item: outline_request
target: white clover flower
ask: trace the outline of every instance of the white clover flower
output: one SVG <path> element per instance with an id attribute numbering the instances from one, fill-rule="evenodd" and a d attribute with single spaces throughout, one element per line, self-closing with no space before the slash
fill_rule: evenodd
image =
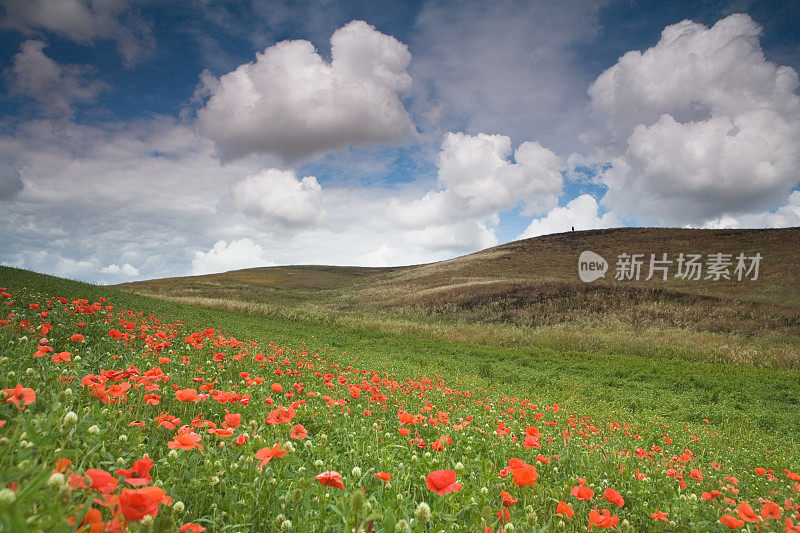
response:
<path id="1" fill-rule="evenodd" d="M 174 512 L 178 514 L 182 514 L 185 509 L 185 505 L 182 501 L 178 501 L 174 503 L 172 507 Z"/>
<path id="2" fill-rule="evenodd" d="M 427 524 L 430 520 L 432 515 L 431 510 L 428 504 L 424 502 L 420 502 L 417 507 L 414 514 L 415 518 L 422 524 Z"/>
<path id="3" fill-rule="evenodd" d="M 78 417 L 76 413 L 72 411 L 68 411 L 64 416 L 63 421 L 64 425 L 69 426 L 76 424 L 78 420 Z"/>
<path id="4" fill-rule="evenodd" d="M 65 484 L 65 479 L 63 474 L 57 472 L 52 474 L 48 480 L 47 485 L 51 488 L 57 489 L 61 487 L 61 486 Z"/>
<path id="5" fill-rule="evenodd" d="M 352 470 L 352 475 L 357 478 L 361 477 L 362 473 L 360 467 L 356 466 L 354 466 Z"/>
<path id="6" fill-rule="evenodd" d="M 5 489 L 0 490 L 0 506 L 9 505 L 13 503 L 16 499 L 16 493 L 12 490 L 8 488 L 3 488 Z"/>
<path id="7" fill-rule="evenodd" d="M 286 531 L 292 528 L 292 524 L 291 520 L 285 519 L 287 520 L 282 521 L 280 526 L 282 530 Z"/>
<path id="8" fill-rule="evenodd" d="M 464 466 L 462 462 L 461 463 L 460 461 L 456 463 L 455 467 L 454 467 L 456 471 L 460 471 L 463 470 Z"/>
<path id="9" fill-rule="evenodd" d="M 513 531 L 515 530 L 515 526 L 510 522 L 508 522 L 507 524 L 506 522 L 504 529 L 508 532 Z"/>
<path id="10" fill-rule="evenodd" d="M 88 428 L 87 432 L 90 434 L 95 435 L 99 433 L 100 432 L 100 428 L 95 424 Z"/>

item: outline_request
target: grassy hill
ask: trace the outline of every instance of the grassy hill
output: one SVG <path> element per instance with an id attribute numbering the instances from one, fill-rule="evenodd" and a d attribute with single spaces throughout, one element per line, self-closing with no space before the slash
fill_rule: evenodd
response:
<path id="1" fill-rule="evenodd" d="M 604 487 L 614 487 L 626 498 L 624 507 L 611 507 L 635 531 L 654 530 L 653 509 L 665 510 L 676 524 L 669 531 L 723 531 L 719 516 L 737 511 L 719 499 L 707 501 L 700 493 L 717 489 L 759 508 L 762 497 L 782 502 L 798 492 L 787 473 L 800 471 L 796 450 L 800 425 L 797 371 L 697 361 L 703 353 L 689 329 L 638 329 L 586 327 L 587 335 L 606 343 L 584 349 L 559 347 L 541 327 L 363 311 L 309 313 L 292 319 L 269 311 L 264 303 L 209 298 L 205 307 L 154 299 L 108 287 L 90 285 L 0 266 L 0 286 L 9 291 L 5 303 L 13 313 L 0 327 L 0 389 L 20 385 L 35 390 L 36 400 L 22 409 L 2 402 L 0 484 L 18 483 L 18 494 L 7 488 L 0 506 L 0 531 L 67 531 L 67 519 L 96 495 L 88 488 L 59 489 L 51 476 L 56 461 L 68 457 L 77 476 L 91 468 L 112 472 L 145 456 L 153 460 L 152 480 L 184 510 L 163 506 L 156 520 L 140 529 L 175 531 L 182 523 L 201 523 L 209 530 L 279 531 L 281 514 L 293 522 L 296 531 L 351 531 L 354 523 L 375 521 L 376 531 L 395 531 L 395 522 L 413 518 L 418 501 L 429 502 L 435 520 L 429 529 L 455 529 L 454 522 L 499 528 L 500 490 L 509 490 L 521 503 L 511 509 L 514 522 L 550 530 L 586 531 L 588 514 L 595 505 L 609 507 L 602 495 Z M 221 425 L 229 412 L 241 415 L 241 426 L 226 437 L 192 425 L 206 448 L 174 450 L 169 444 L 179 431 L 156 422 L 167 413 L 187 423 L 201 418 Z M 538 467 L 538 486 L 521 487 L 497 474 L 513 456 Z M 744 336 L 715 333 L 711 338 L 731 349 L 774 349 L 779 343 L 762 332 Z M 464 490 L 441 498 L 425 487 L 429 472 L 454 467 Z M 398 431 L 402 409 L 426 419 L 435 413 L 453 417 L 446 425 L 421 423 L 409 437 Z M 174 388 L 196 390 L 206 393 L 252 394 L 251 402 L 235 404 L 211 397 L 187 402 Z M 293 400 L 304 400 L 290 424 L 269 423 L 264 417 Z M 347 492 L 319 485 L 313 476 L 333 468 L 342 474 Z M 257 454 L 279 442 L 297 445 L 261 469 Z M 323 276 L 324 268 L 297 268 L 291 292 L 337 289 L 302 288 L 302 277 Z M 582 477 L 596 490 L 594 501 L 578 501 L 570 492 Z M 169 374 L 156 388 L 131 386 L 147 368 L 148 375 Z M 51 357 L 37 357 L 41 327 L 46 320 L 53 328 L 47 335 Z M 575 516 L 560 527 L 555 505 L 562 499 L 575 507 Z M 521 446 L 529 425 L 541 430 L 541 448 Z M 293 423 L 305 425 L 308 445 L 287 436 Z M 372 374 L 387 396 L 354 392 L 354 386 L 373 388 Z M 352 493 L 369 498 L 370 511 L 355 509 Z M 392 489 L 372 476 L 378 471 L 391 473 Z M 440 453 L 431 447 L 442 435 L 453 438 Z M 665 465 L 684 471 L 684 490 Z M 100 401 L 104 393 L 124 394 L 122 401 Z M 208 338 L 201 349 L 185 341 L 198 336 Z M 78 298 L 95 301 L 99 302 L 78 312 Z M 446 338 L 464 330 L 467 342 Z M 379 279 L 404 272 L 371 272 Z M 738 480 L 734 491 L 725 487 L 731 475 Z M 332 279 L 344 277 L 338 269 L 327 269 Z M 420 448 L 416 435 L 424 437 L 429 452 Z M 233 441 L 246 433 L 250 438 L 240 446 Z M 567 325 L 564 331 L 575 335 L 581 328 Z M 97 505 L 105 520 L 112 511 Z M 661 333 L 660 345 L 647 336 Z M 163 336 L 172 344 L 159 348 Z M 101 375 L 111 382 L 93 383 Z"/>
<path id="2" fill-rule="evenodd" d="M 179 302 L 290 318 L 303 317 L 349 324 L 361 324 L 386 330 L 421 332 L 439 338 L 483 344 L 514 345 L 521 343 L 538 348 L 625 351 L 643 355 L 672 356 L 789 368 L 800 368 L 800 228 L 757 230 L 720 230 L 624 228 L 564 233 L 517 241 L 454 259 L 430 264 L 390 268 L 299 266 L 256 268 L 211 275 L 151 280 L 120 285 L 119 289 Z M 683 280 L 675 278 L 678 254 L 698 253 L 704 257 L 719 252 L 732 255 L 731 280 Z M 586 249 L 602 255 L 610 265 L 605 277 L 591 283 L 580 282 L 577 272 L 578 255 Z M 640 280 L 614 280 L 616 258 L 622 254 L 644 254 Z M 737 254 L 761 255 L 758 278 L 737 280 L 733 272 Z M 659 274 L 646 281 L 651 253 L 660 258 L 665 253 L 672 262 L 666 281 Z"/>

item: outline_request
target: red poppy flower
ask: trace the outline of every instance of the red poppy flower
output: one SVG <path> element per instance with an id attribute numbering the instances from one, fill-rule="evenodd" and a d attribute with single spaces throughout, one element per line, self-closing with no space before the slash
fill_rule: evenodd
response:
<path id="1" fill-rule="evenodd" d="M 526 486 L 531 485 L 536 486 L 536 479 L 538 478 L 538 474 L 536 468 L 517 458 L 513 458 L 509 460 L 509 465 L 508 469 L 513 476 L 514 482 L 517 486 Z"/>
<path id="2" fill-rule="evenodd" d="M 57 472 L 62 473 L 66 471 L 72 465 L 72 461 L 67 458 L 61 458 L 56 461 L 55 466 L 53 473 Z"/>
<path id="3" fill-rule="evenodd" d="M 259 449 L 254 456 L 262 461 L 257 465 L 259 468 L 262 467 L 268 463 L 274 458 L 280 458 L 286 455 L 287 451 L 280 449 L 282 443 L 276 443 L 272 448 L 267 447 Z"/>
<path id="4" fill-rule="evenodd" d="M 570 518 L 574 516 L 574 511 L 572 507 L 568 504 L 560 500 L 556 509 L 556 514 L 560 514 L 566 518 Z"/>
<path id="5" fill-rule="evenodd" d="M 226 408 L 225 421 L 225 426 L 236 429 L 241 423 L 241 414 L 235 413 L 230 413 Z"/>
<path id="6" fill-rule="evenodd" d="M 216 435 L 223 438 L 227 438 L 233 436 L 233 430 L 229 428 L 212 428 L 208 430 L 208 433 Z"/>
<path id="7" fill-rule="evenodd" d="M 120 510 L 124 516 L 129 521 L 138 521 L 147 516 L 157 517 L 159 504 L 171 505 L 171 500 L 163 489 L 153 486 L 137 489 L 123 489 L 119 497 Z"/>
<path id="8" fill-rule="evenodd" d="M 315 478 L 321 485 L 326 486 L 334 487 L 344 491 L 343 481 L 341 477 L 341 474 L 336 471 L 326 471 L 316 476 Z"/>
<path id="9" fill-rule="evenodd" d="M 72 353 L 70 352 L 61 352 L 59 353 L 53 353 L 52 357 L 52 361 L 56 363 L 63 362 L 67 362 L 71 360 L 71 357 Z"/>
<path id="10" fill-rule="evenodd" d="M 435 492 L 439 495 L 443 495 L 452 492 L 461 490 L 462 484 L 456 482 L 456 472 L 452 470 L 439 470 L 431 472 L 427 477 L 426 484 L 430 490 Z"/>
<path id="11" fill-rule="evenodd" d="M 191 389 L 180 389 L 175 392 L 176 400 L 183 402 L 196 402 L 201 400 L 202 398 L 197 394 L 197 390 L 189 388 Z"/>
<path id="12" fill-rule="evenodd" d="M 180 533 L 201 533 L 207 530 L 206 528 L 199 524 L 193 523 L 188 523 L 183 525 L 180 529 Z"/>
<path id="13" fill-rule="evenodd" d="M 134 486 L 139 486 L 149 484 L 152 480 L 149 471 L 152 468 L 153 462 L 145 453 L 144 458 L 136 461 L 130 470 L 121 469 L 116 471 L 117 476 L 124 476 L 127 483 Z"/>
<path id="14" fill-rule="evenodd" d="M 110 493 L 117 489 L 118 480 L 106 471 L 98 469 L 86 469 L 86 474 L 91 480 L 89 487 L 97 490 L 102 493 Z"/>
<path id="15" fill-rule="evenodd" d="M 518 500 L 518 498 L 512 498 L 511 494 L 505 491 L 506 490 L 501 490 L 501 499 L 503 507 L 509 507 L 514 505 Z"/>
<path id="16" fill-rule="evenodd" d="M 747 522 L 759 522 L 763 519 L 754 512 L 753 508 L 748 504 L 743 502 L 738 505 L 737 512 L 739 518 Z"/>
<path id="17" fill-rule="evenodd" d="M 594 494 L 593 490 L 589 487 L 580 485 L 573 487 L 570 494 L 575 497 L 579 500 L 591 500 Z"/>
<path id="18" fill-rule="evenodd" d="M 291 428 L 289 436 L 293 439 L 300 440 L 307 438 L 308 432 L 302 424 L 297 424 Z"/>
<path id="19" fill-rule="evenodd" d="M 766 501 L 762 507 L 760 513 L 763 518 L 780 519 L 782 515 L 782 510 L 779 505 L 770 501 Z"/>
<path id="20" fill-rule="evenodd" d="M 662 520 L 661 521 L 669 522 L 668 517 L 669 513 L 663 512 L 661 512 L 657 509 L 655 509 L 655 512 L 651 513 L 651 518 L 653 518 L 655 522 L 656 521 Z"/>
<path id="21" fill-rule="evenodd" d="M 389 473 L 381 472 L 379 473 L 375 473 L 374 476 L 375 477 L 385 482 L 389 481 L 391 479 L 391 475 Z"/>
<path id="22" fill-rule="evenodd" d="M 35 391 L 30 388 L 24 388 L 21 384 L 17 384 L 14 389 L 2 389 L 6 397 L 4 401 L 14 403 L 17 408 L 21 409 L 35 401 L 36 397 Z"/>
<path id="23" fill-rule="evenodd" d="M 625 503 L 623 498 L 621 494 L 617 491 L 608 487 L 604 492 L 604 496 L 609 502 L 614 504 L 620 507 L 623 507 Z"/>
<path id="24" fill-rule="evenodd" d="M 595 507 L 589 514 L 589 521 L 590 523 L 587 529 L 590 530 L 594 526 L 601 528 L 616 528 L 616 525 L 619 520 L 619 517 L 611 514 L 609 509 L 603 509 L 602 513 Z"/>
<path id="25" fill-rule="evenodd" d="M 737 529 L 743 526 L 745 522 L 734 517 L 728 514 L 724 514 L 719 520 L 719 522 L 725 525 L 730 529 Z"/>
<path id="26" fill-rule="evenodd" d="M 192 431 L 187 433 L 177 435 L 172 441 L 168 442 L 168 447 L 171 449 L 185 449 L 187 450 L 195 448 L 201 450 L 203 449 L 203 445 L 199 443 L 202 437 L 198 434 Z"/>
<path id="27" fill-rule="evenodd" d="M 81 334 L 77 333 L 71 335 L 70 340 L 76 342 L 80 342 L 84 341 L 84 336 Z"/>

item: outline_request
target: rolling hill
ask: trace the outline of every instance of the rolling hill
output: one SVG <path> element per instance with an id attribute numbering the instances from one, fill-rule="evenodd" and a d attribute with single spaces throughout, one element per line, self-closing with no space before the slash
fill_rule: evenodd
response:
<path id="1" fill-rule="evenodd" d="M 210 307 L 243 309 L 254 313 L 331 320 L 366 320 L 368 326 L 392 329 L 438 327 L 434 335 L 478 342 L 511 342 L 522 337 L 559 349 L 575 345 L 583 350 L 595 346 L 638 350 L 651 339 L 654 346 L 669 336 L 669 346 L 684 345 L 689 350 L 736 344 L 735 357 L 751 360 L 761 357 L 800 360 L 800 228 L 749 230 L 714 230 L 643 228 L 623 228 L 562 233 L 517 241 L 449 260 L 430 264 L 387 268 L 315 266 L 285 266 L 247 269 L 218 274 L 151 280 L 118 285 L 119 289 L 159 298 Z M 578 278 L 578 257 L 583 250 L 590 250 L 605 258 L 609 265 L 605 277 L 587 284 Z M 615 266 L 620 254 L 643 254 L 640 280 L 615 280 Z M 677 259 L 680 254 L 701 254 L 704 268 L 699 279 L 676 279 Z M 729 279 L 705 279 L 710 254 L 730 254 Z M 737 281 L 736 258 L 741 253 L 748 259 L 760 253 L 759 271 Z M 665 281 L 660 271 L 648 281 L 650 254 L 672 261 Z"/>

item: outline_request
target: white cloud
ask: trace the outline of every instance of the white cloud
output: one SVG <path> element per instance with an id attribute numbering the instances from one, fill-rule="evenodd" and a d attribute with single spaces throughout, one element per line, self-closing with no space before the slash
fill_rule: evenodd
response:
<path id="1" fill-rule="evenodd" d="M 396 198 L 390 203 L 389 216 L 397 225 L 405 242 L 429 249 L 446 249 L 457 253 L 477 250 L 498 244 L 494 228 L 499 224 L 499 214 L 521 205 L 527 215 L 542 212 L 556 205 L 563 183 L 561 172 L 564 162 L 562 158 L 535 142 L 524 142 L 513 152 L 514 162 L 510 160 L 512 150 L 510 138 L 502 135 L 448 133 L 443 140 L 437 160 L 439 189 L 429 191 L 421 197 L 412 200 Z"/>
<path id="2" fill-rule="evenodd" d="M 563 182 L 561 172 L 564 160 L 536 142 L 523 142 L 514 153 L 515 163 L 509 161 L 512 151 L 510 138 L 502 135 L 487 135 L 482 133 L 472 136 L 461 133 L 448 133 L 444 138 L 437 162 L 439 169 L 438 180 L 446 189 L 466 200 L 469 211 L 478 214 L 505 210 L 524 202 L 526 214 L 541 212 L 556 204 Z"/>
<path id="3" fill-rule="evenodd" d="M 246 268 L 272 266 L 276 264 L 268 259 L 263 248 L 252 240 L 248 238 L 242 238 L 228 243 L 223 240 L 217 241 L 208 252 L 196 251 L 192 263 L 191 273 L 195 275 L 223 272 Z"/>
<path id="4" fill-rule="evenodd" d="M 223 211 L 234 213 L 239 212 L 262 222 L 266 227 L 277 226 L 281 228 L 298 228 L 318 223 L 324 216 L 322 189 L 314 176 L 307 176 L 298 181 L 294 171 L 268 168 L 234 183 L 220 202 L 220 206 Z"/>
<path id="5" fill-rule="evenodd" d="M 394 264 L 393 260 L 396 258 L 397 252 L 392 246 L 384 242 L 380 247 L 371 252 L 365 254 L 360 262 L 363 266 L 380 267 L 390 266 Z"/>
<path id="6" fill-rule="evenodd" d="M 119 51 L 125 64 L 130 66 L 152 53 L 155 45 L 149 25 L 131 12 L 129 4 L 136 3 L 125 0 L 7 0 L 2 3 L 6 14 L 0 22 L 2 27 L 15 29 L 27 34 L 35 33 L 37 29 L 50 31 L 82 44 L 88 44 L 97 39 L 111 39 L 117 41 Z"/>
<path id="7" fill-rule="evenodd" d="M 786 203 L 775 210 L 768 212 L 737 216 L 725 215 L 712 220 L 707 221 L 702 227 L 708 229 L 766 228 L 800 227 L 800 191 L 793 191 L 786 200 Z"/>
<path id="8" fill-rule="evenodd" d="M 9 71 L 11 83 L 11 90 L 15 93 L 27 96 L 39 101 L 47 114 L 68 117 L 74 114 L 73 103 L 93 101 L 102 91 L 107 89 L 106 85 L 98 81 L 89 81 L 85 79 L 87 69 L 78 65 L 60 65 L 44 54 L 43 49 L 47 46 L 43 41 L 27 40 L 22 43 L 20 52 L 14 56 L 14 62 Z"/>
<path id="9" fill-rule="evenodd" d="M 766 61 L 759 43 L 760 27 L 747 15 L 735 14 L 718 21 L 711 29 L 688 20 L 666 27 L 658 44 L 644 52 L 629 51 L 613 66 L 600 75 L 588 90 L 593 108 L 606 127 L 587 136 L 614 165 L 601 178 L 609 190 L 602 202 L 616 213 L 635 216 L 643 223 L 696 224 L 723 216 L 756 213 L 776 207 L 798 182 L 800 169 L 800 98 L 796 93 L 799 78 L 793 69 Z"/>
<path id="10" fill-rule="evenodd" d="M 406 70 L 411 60 L 407 47 L 393 37 L 385 35 L 363 21 L 354 21 L 335 31 L 331 38 L 331 63 L 326 62 L 315 50 L 311 43 L 303 40 L 283 41 L 257 54 L 255 62 L 245 64 L 216 80 L 206 74 L 197 95 L 210 94 L 207 104 L 197 112 L 199 128 L 214 141 L 223 158 L 232 159 L 255 153 L 275 154 L 290 162 L 353 145 L 394 143 L 411 135 L 415 129 L 397 93 L 410 87 L 411 79 Z"/>
<path id="11" fill-rule="evenodd" d="M 387 215 L 395 224 L 395 230 L 403 243 L 430 252 L 447 251 L 454 255 L 477 250 L 499 244 L 494 230 L 499 223 L 499 213 L 521 206 L 526 214 L 542 212 L 556 205 L 563 183 L 561 172 L 565 160 L 536 142 L 524 142 L 513 152 L 510 137 L 500 135 L 449 133 L 444 137 L 437 159 L 439 188 L 429 191 L 417 198 L 391 198 Z"/>
<path id="12" fill-rule="evenodd" d="M 621 221 L 611 213 L 606 213 L 600 216 L 599 212 L 600 208 L 595 198 L 588 194 L 583 194 L 568 202 L 566 206 L 553 208 L 545 217 L 534 219 L 518 238 L 523 239 L 549 234 L 569 231 L 573 228 L 577 230 L 602 229 L 622 226 Z"/>
<path id="13" fill-rule="evenodd" d="M 139 276 L 140 274 L 139 270 L 128 263 L 124 263 L 121 267 L 115 264 L 111 264 L 107 266 L 100 269 L 100 273 L 105 274 L 131 276 L 129 277 Z"/>
<path id="14" fill-rule="evenodd" d="M 424 250 L 430 253 L 440 253 L 444 250 L 450 257 L 494 246 L 499 243 L 492 225 L 475 220 L 467 220 L 448 223 L 442 223 L 421 228 L 409 229 L 400 232 L 399 236 L 403 244 Z"/>

